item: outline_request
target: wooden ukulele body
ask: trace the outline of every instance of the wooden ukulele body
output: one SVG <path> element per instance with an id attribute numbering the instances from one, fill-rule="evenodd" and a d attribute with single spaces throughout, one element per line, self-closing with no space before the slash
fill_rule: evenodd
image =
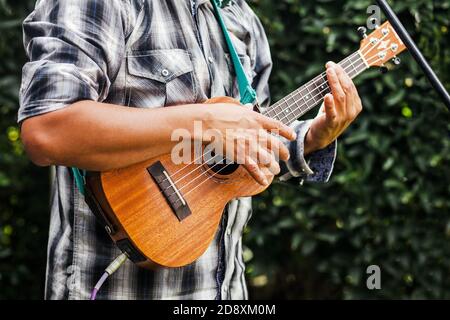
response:
<path id="1" fill-rule="evenodd" d="M 253 179 L 243 166 L 234 165 L 236 170 L 228 174 L 214 172 L 211 167 L 204 163 L 174 164 L 169 153 L 126 168 L 100 173 L 90 173 L 87 177 L 88 203 L 94 213 L 105 221 L 105 226 L 113 241 L 139 266 L 150 268 L 159 267 L 180 267 L 190 264 L 204 253 L 213 239 L 219 225 L 224 208 L 229 201 L 235 198 L 255 195 L 268 188 L 259 184 Z M 191 214 L 181 220 L 176 215 L 167 198 L 148 169 L 158 162 L 164 169 L 178 189 L 190 210 Z M 209 103 L 229 102 L 228 99 L 213 99 Z M 194 154 L 191 159 L 195 160 Z"/>

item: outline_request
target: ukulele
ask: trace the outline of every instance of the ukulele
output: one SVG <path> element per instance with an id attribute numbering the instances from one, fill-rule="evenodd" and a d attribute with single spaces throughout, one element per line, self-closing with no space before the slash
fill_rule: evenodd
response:
<path id="1" fill-rule="evenodd" d="M 209 165 L 205 159 L 187 164 L 173 164 L 170 154 L 165 154 L 125 168 L 104 172 L 89 172 L 86 177 L 86 201 L 93 212 L 97 216 L 116 245 L 138 266 L 149 268 L 164 267 L 180 267 L 190 264 L 204 253 L 213 239 L 220 222 L 226 204 L 231 200 L 236 198 L 256 195 L 268 188 L 256 182 L 242 165 L 232 164 Z M 388 21 L 368 35 L 364 33 L 359 50 L 349 56 L 339 63 L 352 79 L 373 66 L 384 67 L 384 63 L 392 59 L 398 64 L 397 55 L 407 49 Z M 326 94 L 331 92 L 324 72 L 265 110 L 263 114 L 289 125 L 321 102 Z M 231 102 L 236 103 L 233 99 L 224 97 L 209 100 L 205 103 Z"/>

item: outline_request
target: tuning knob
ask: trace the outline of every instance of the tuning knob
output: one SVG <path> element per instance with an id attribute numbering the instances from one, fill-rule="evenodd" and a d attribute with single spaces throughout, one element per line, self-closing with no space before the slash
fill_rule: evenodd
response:
<path id="1" fill-rule="evenodd" d="M 383 64 L 380 68 L 380 72 L 383 74 L 385 74 L 390 70 L 384 65 Z"/>
<path id="2" fill-rule="evenodd" d="M 392 62 L 396 65 L 400 65 L 401 63 L 401 59 L 397 57 L 394 57 L 392 60 Z"/>
<path id="3" fill-rule="evenodd" d="M 357 31 L 361 38 L 367 38 L 367 29 L 364 27 L 362 26 L 358 28 Z"/>

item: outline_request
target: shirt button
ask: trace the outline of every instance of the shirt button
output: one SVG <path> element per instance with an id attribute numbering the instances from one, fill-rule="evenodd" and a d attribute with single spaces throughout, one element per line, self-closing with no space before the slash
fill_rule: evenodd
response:
<path id="1" fill-rule="evenodd" d="M 226 232 L 227 235 L 230 236 L 232 232 L 231 228 L 228 228 Z"/>
<path id="2" fill-rule="evenodd" d="M 209 56 L 208 59 L 209 63 L 213 63 L 214 61 L 213 57 Z"/>
<path id="3" fill-rule="evenodd" d="M 162 76 L 167 77 L 169 75 L 169 71 L 167 69 L 163 69 L 161 72 Z"/>

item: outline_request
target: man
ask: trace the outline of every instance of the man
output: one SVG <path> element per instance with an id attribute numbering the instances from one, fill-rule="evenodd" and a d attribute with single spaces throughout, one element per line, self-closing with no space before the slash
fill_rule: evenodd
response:
<path id="1" fill-rule="evenodd" d="M 42 0 L 37 3 L 35 10 L 24 22 L 25 45 L 30 61 L 24 67 L 18 120 L 21 125 L 23 142 L 30 157 L 36 164 L 43 166 L 56 165 L 56 175 L 53 185 L 46 288 L 46 299 L 88 299 L 90 291 L 103 270 L 120 252 L 96 221 L 76 186 L 69 166 L 87 170 L 102 171 L 128 166 L 170 151 L 176 142 L 171 141 L 171 132 L 177 128 L 192 130 L 194 121 L 202 121 L 203 127 L 223 133 L 223 140 L 240 138 L 226 136 L 226 129 L 279 129 L 282 136 L 294 142 L 294 149 L 302 151 L 290 162 L 288 174 L 315 181 L 326 181 L 332 169 L 335 153 L 335 140 L 356 117 L 361 110 L 361 102 L 351 80 L 340 67 L 332 63 L 327 64 L 327 75 L 333 92 L 325 97 L 324 110 L 314 120 L 300 123 L 296 128 L 297 137 L 292 129 L 252 111 L 247 107 L 230 104 L 202 104 L 207 98 L 222 96 L 239 97 L 233 70 L 223 36 L 209 0 Z M 183 268 L 150 270 L 138 268 L 129 261 L 108 280 L 97 297 L 103 299 L 243 299 L 247 296 L 242 255 L 242 231 L 250 217 L 251 203 L 249 198 L 233 200 L 227 206 L 221 226 L 209 248 L 196 262 Z M 269 105 L 268 80 L 272 65 L 268 43 L 260 22 L 244 0 L 222 2 L 222 13 L 248 77 L 256 91 L 262 109 Z M 263 164 L 258 156 L 248 158 L 244 165 L 259 183 L 266 184 L 262 170 L 268 166 L 273 176 L 280 170 L 273 151 L 278 149 L 282 160 L 288 160 L 289 150 L 276 138 L 271 146 L 258 146 L 258 155 L 270 156 L 270 162 Z M 204 142 L 205 137 L 194 137 Z"/>

